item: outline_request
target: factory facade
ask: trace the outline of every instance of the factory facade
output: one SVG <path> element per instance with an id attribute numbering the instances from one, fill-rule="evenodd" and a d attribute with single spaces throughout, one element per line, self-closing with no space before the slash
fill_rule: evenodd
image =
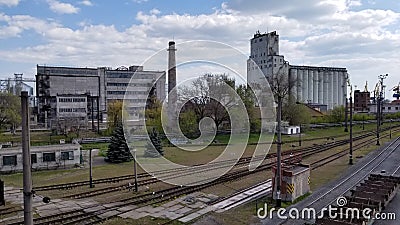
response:
<path id="1" fill-rule="evenodd" d="M 164 71 L 147 71 L 141 66 L 120 67 L 116 69 L 103 67 L 97 68 L 50 67 L 37 65 L 36 86 L 38 105 L 38 122 L 43 124 L 47 127 L 54 128 L 65 122 L 84 125 L 91 121 L 98 124 L 107 120 L 107 109 L 108 105 L 111 101 L 124 99 L 129 102 L 131 107 L 139 108 L 146 104 L 148 98 L 148 94 L 151 89 L 158 99 L 162 100 L 166 97 L 165 84 L 166 80 Z M 137 113 L 138 118 L 141 113 Z"/>
<path id="2" fill-rule="evenodd" d="M 328 110 L 341 105 L 345 105 L 347 90 L 347 80 L 348 76 L 346 68 L 327 67 L 307 66 L 301 66 L 291 65 L 285 60 L 283 55 L 279 55 L 279 35 L 275 32 L 261 34 L 257 32 L 250 41 L 250 56 L 247 62 L 247 78 L 249 83 L 257 83 L 259 70 L 263 72 L 264 76 L 268 79 L 274 74 L 288 76 L 289 83 L 292 97 L 295 97 L 297 101 L 309 104 L 327 105 Z"/>

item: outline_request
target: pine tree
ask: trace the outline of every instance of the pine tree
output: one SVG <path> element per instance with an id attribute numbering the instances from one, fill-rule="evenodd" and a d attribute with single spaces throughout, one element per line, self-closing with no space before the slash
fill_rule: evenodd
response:
<path id="1" fill-rule="evenodd" d="M 156 130 L 157 129 L 153 128 L 152 132 L 149 133 L 150 141 L 147 143 L 145 152 L 144 153 L 144 157 L 150 157 L 154 158 L 159 157 L 164 155 L 164 153 L 162 145 L 160 136 Z"/>
<path id="2" fill-rule="evenodd" d="M 109 162 L 118 163 L 130 161 L 134 158 L 133 157 L 129 150 L 129 148 L 126 142 L 124 135 L 123 128 L 122 124 L 118 124 L 114 130 L 112 135 L 111 137 L 111 141 L 108 147 L 107 156 L 107 158 L 111 161 Z"/>

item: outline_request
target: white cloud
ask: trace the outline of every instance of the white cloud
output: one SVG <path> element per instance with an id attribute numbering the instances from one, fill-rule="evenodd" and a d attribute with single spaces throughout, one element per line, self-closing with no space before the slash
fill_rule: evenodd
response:
<path id="1" fill-rule="evenodd" d="M 20 0 L 0 0 L 0 5 L 5 5 L 9 7 L 16 6 L 18 5 Z"/>
<path id="2" fill-rule="evenodd" d="M 43 34 L 48 30 L 57 27 L 62 26 L 56 23 L 43 20 L 31 16 L 25 15 L 18 15 L 10 16 L 0 13 L 0 21 L 4 21 L 7 25 L 0 27 L 0 38 L 4 39 L 5 38 L 16 37 L 20 35 L 23 31 L 28 30 L 34 30 L 36 33 Z"/>
<path id="3" fill-rule="evenodd" d="M 55 0 L 47 0 L 48 3 L 51 10 L 56 13 L 63 14 L 73 14 L 78 13 L 79 9 L 71 4 L 67 3 L 60 2 Z"/>
<path id="4" fill-rule="evenodd" d="M 151 10 L 150 9 L 150 14 L 152 14 L 157 15 L 161 13 L 161 11 L 155 8 Z"/>
<path id="5" fill-rule="evenodd" d="M 93 3 L 89 0 L 84 0 L 79 3 L 80 4 L 87 6 L 93 6 Z"/>
<path id="6" fill-rule="evenodd" d="M 22 15 L 11 16 L 0 13 L 0 21 L 4 21 L 6 25 L 0 28 L 0 38 L 22 36 L 23 31 L 32 30 L 43 36 L 45 43 L 11 51 L 0 50 L 0 57 L 3 61 L 76 66 L 113 66 L 139 64 L 160 49 L 165 49 L 169 40 L 174 37 L 177 43 L 187 40 L 201 39 L 219 41 L 229 44 L 245 52 L 249 51 L 249 40 L 258 29 L 262 32 L 277 30 L 280 37 L 280 51 L 291 64 L 300 65 L 333 66 L 346 67 L 359 87 L 367 80 L 376 81 L 376 74 L 381 73 L 395 74 L 400 55 L 396 50 L 400 48 L 400 30 L 397 25 L 400 19 L 400 14 L 394 10 L 385 10 L 373 9 L 355 10 L 363 2 L 354 0 L 309 0 L 297 7 L 289 0 L 281 0 L 279 4 L 272 0 L 261 1 L 249 0 L 243 1 L 233 0 L 211 13 L 195 15 L 185 14 L 163 14 L 157 9 L 137 13 L 135 23 L 122 30 L 110 25 L 91 25 L 92 21 L 82 21 L 76 30 L 50 21 Z M 184 55 L 181 49 L 177 54 L 178 59 Z M 369 73 L 371 65 L 375 66 Z"/>

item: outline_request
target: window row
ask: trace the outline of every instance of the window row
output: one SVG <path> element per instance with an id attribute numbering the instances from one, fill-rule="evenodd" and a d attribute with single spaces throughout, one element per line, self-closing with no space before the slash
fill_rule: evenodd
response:
<path id="1" fill-rule="evenodd" d="M 11 155 L 7 156 L 3 156 L 3 166 L 16 166 L 17 164 L 17 155 Z M 52 153 L 42 153 L 43 156 L 42 161 L 43 162 L 55 162 L 56 160 L 56 156 L 54 152 Z M 74 160 L 74 152 L 72 151 L 64 151 L 66 152 L 61 152 L 61 155 L 60 160 Z M 36 153 L 32 153 L 34 154 L 31 154 L 31 164 L 39 163 L 38 162 L 38 158 Z"/>
<path id="2" fill-rule="evenodd" d="M 59 112 L 61 113 L 66 112 L 79 112 L 86 113 L 86 108 L 59 108 Z"/>
<path id="3" fill-rule="evenodd" d="M 59 102 L 86 102 L 86 98 L 59 98 Z"/>
<path id="4" fill-rule="evenodd" d="M 149 93 L 145 91 L 107 91 L 107 94 L 112 95 L 126 95 L 124 94 L 133 95 L 146 95 Z"/>
<path id="5" fill-rule="evenodd" d="M 106 84 L 108 85 L 107 86 L 123 87 L 127 87 L 128 85 L 132 87 L 150 87 L 154 85 L 151 83 L 114 83 L 110 82 Z"/>
<path id="6" fill-rule="evenodd" d="M 387 107 L 387 111 L 388 110 L 392 110 L 392 107 Z M 395 110 L 399 110 L 399 107 L 395 107 L 394 106 Z M 385 111 L 386 107 L 382 107 L 383 111 L 384 109 Z"/>
<path id="7" fill-rule="evenodd" d="M 133 73 L 108 73 L 107 76 L 107 78 L 131 78 L 133 75 Z M 152 75 L 146 75 L 143 74 L 139 75 L 135 75 L 135 78 L 142 79 L 153 79 L 154 76 Z"/>

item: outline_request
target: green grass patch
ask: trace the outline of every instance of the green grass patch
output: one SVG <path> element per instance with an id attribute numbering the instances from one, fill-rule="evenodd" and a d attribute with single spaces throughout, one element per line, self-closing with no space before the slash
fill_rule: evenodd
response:
<path id="1" fill-rule="evenodd" d="M 89 143 L 87 144 L 81 144 L 82 147 L 81 148 L 82 150 L 99 149 L 99 156 L 101 156 L 105 157 L 108 149 L 109 143 Z"/>

